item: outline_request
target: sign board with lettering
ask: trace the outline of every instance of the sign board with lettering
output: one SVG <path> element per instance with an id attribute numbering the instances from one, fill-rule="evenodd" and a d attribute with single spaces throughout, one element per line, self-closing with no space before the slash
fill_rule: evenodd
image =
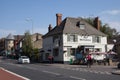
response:
<path id="1" fill-rule="evenodd" d="M 80 38 L 79 36 L 79 41 L 83 43 L 92 43 L 92 37 L 88 36 L 81 36 Z"/>

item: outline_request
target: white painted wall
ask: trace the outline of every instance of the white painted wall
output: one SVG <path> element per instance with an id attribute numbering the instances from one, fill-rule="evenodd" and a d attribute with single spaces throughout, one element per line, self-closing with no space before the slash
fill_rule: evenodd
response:
<path id="1" fill-rule="evenodd" d="M 107 44 L 107 37 L 101 37 L 101 44 Z"/>
<path id="2" fill-rule="evenodd" d="M 114 45 L 115 44 L 107 44 L 107 52 L 113 49 Z"/>
<path id="3" fill-rule="evenodd" d="M 82 36 L 78 35 L 78 42 L 67 42 L 67 34 L 63 34 L 63 50 L 67 50 L 67 47 L 76 48 L 81 45 L 94 45 L 94 48 L 100 48 L 101 50 L 101 52 L 105 52 L 106 51 L 105 47 L 107 44 L 107 37 L 102 37 L 101 35 L 101 42 L 99 43 L 93 43 L 93 42 L 92 38 L 93 40 L 92 36 L 88 36 L 85 38 Z M 72 56 L 67 56 L 67 52 L 65 52 L 63 56 L 64 56 L 64 61 L 69 61 L 71 57 Z"/>
<path id="4" fill-rule="evenodd" d="M 78 42 L 68 42 L 67 39 L 67 34 L 63 34 L 62 37 L 63 38 L 59 41 L 62 41 L 63 44 L 60 46 L 59 47 L 59 56 L 57 56 L 53 59 L 56 61 L 63 61 L 61 60 L 65 61 L 69 61 L 72 56 L 69 56 L 67 52 L 66 52 L 68 47 L 72 48 L 76 48 L 81 45 L 94 45 L 94 48 L 101 48 L 102 51 L 100 52 L 105 52 L 106 51 L 105 46 L 107 43 L 107 38 L 106 37 L 102 37 L 101 35 L 101 43 L 93 43 L 93 42 L 92 38 L 93 40 L 92 36 L 88 36 L 84 38 L 83 36 L 78 35 Z M 53 53 L 53 48 L 55 47 L 54 43 L 53 42 L 53 37 L 46 37 L 48 38 L 44 38 L 43 41 L 43 48 L 45 51 L 46 54 L 47 52 L 47 50 L 50 49 L 52 50 L 51 53 Z M 45 55 L 44 58 L 45 60 Z"/>

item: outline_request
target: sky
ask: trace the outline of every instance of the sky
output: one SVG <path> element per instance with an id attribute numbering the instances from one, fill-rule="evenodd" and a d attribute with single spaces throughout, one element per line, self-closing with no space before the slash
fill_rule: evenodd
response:
<path id="1" fill-rule="evenodd" d="M 39 33 L 44 35 L 45 34 L 48 32 L 48 27 L 51 23 L 53 28 L 56 24 L 56 13 L 61 13 L 62 15 L 62 20 L 66 18 L 67 17 L 76 17 L 74 18 L 81 17 L 85 18 L 88 17 L 94 17 L 98 16 L 100 20 L 101 20 L 103 24 L 108 23 L 111 28 L 115 28 L 119 33 L 120 31 L 120 0 L 0 0 L 0 38 L 7 37 L 8 34 L 19 35 L 24 35 L 25 32 L 29 30 L 31 34 L 32 33 Z"/>

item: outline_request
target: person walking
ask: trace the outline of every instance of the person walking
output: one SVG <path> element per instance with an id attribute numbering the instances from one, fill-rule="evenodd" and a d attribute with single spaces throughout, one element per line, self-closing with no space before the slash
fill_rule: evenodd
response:
<path id="1" fill-rule="evenodd" d="M 53 56 L 49 56 L 48 59 L 49 59 L 49 63 L 52 64 L 54 61 L 54 57 Z"/>
<path id="2" fill-rule="evenodd" d="M 108 65 L 109 67 L 110 65 L 110 58 L 108 52 L 106 55 L 106 61 Z"/>
<path id="3" fill-rule="evenodd" d="M 87 62 L 87 67 L 90 68 L 91 66 L 92 61 L 91 54 L 89 54 L 86 56 Z"/>

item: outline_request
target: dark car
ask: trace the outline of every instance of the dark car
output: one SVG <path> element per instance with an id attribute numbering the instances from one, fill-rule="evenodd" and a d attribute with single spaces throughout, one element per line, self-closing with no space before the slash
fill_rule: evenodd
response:
<path id="1" fill-rule="evenodd" d="M 117 66 L 120 70 L 120 61 Z"/>

